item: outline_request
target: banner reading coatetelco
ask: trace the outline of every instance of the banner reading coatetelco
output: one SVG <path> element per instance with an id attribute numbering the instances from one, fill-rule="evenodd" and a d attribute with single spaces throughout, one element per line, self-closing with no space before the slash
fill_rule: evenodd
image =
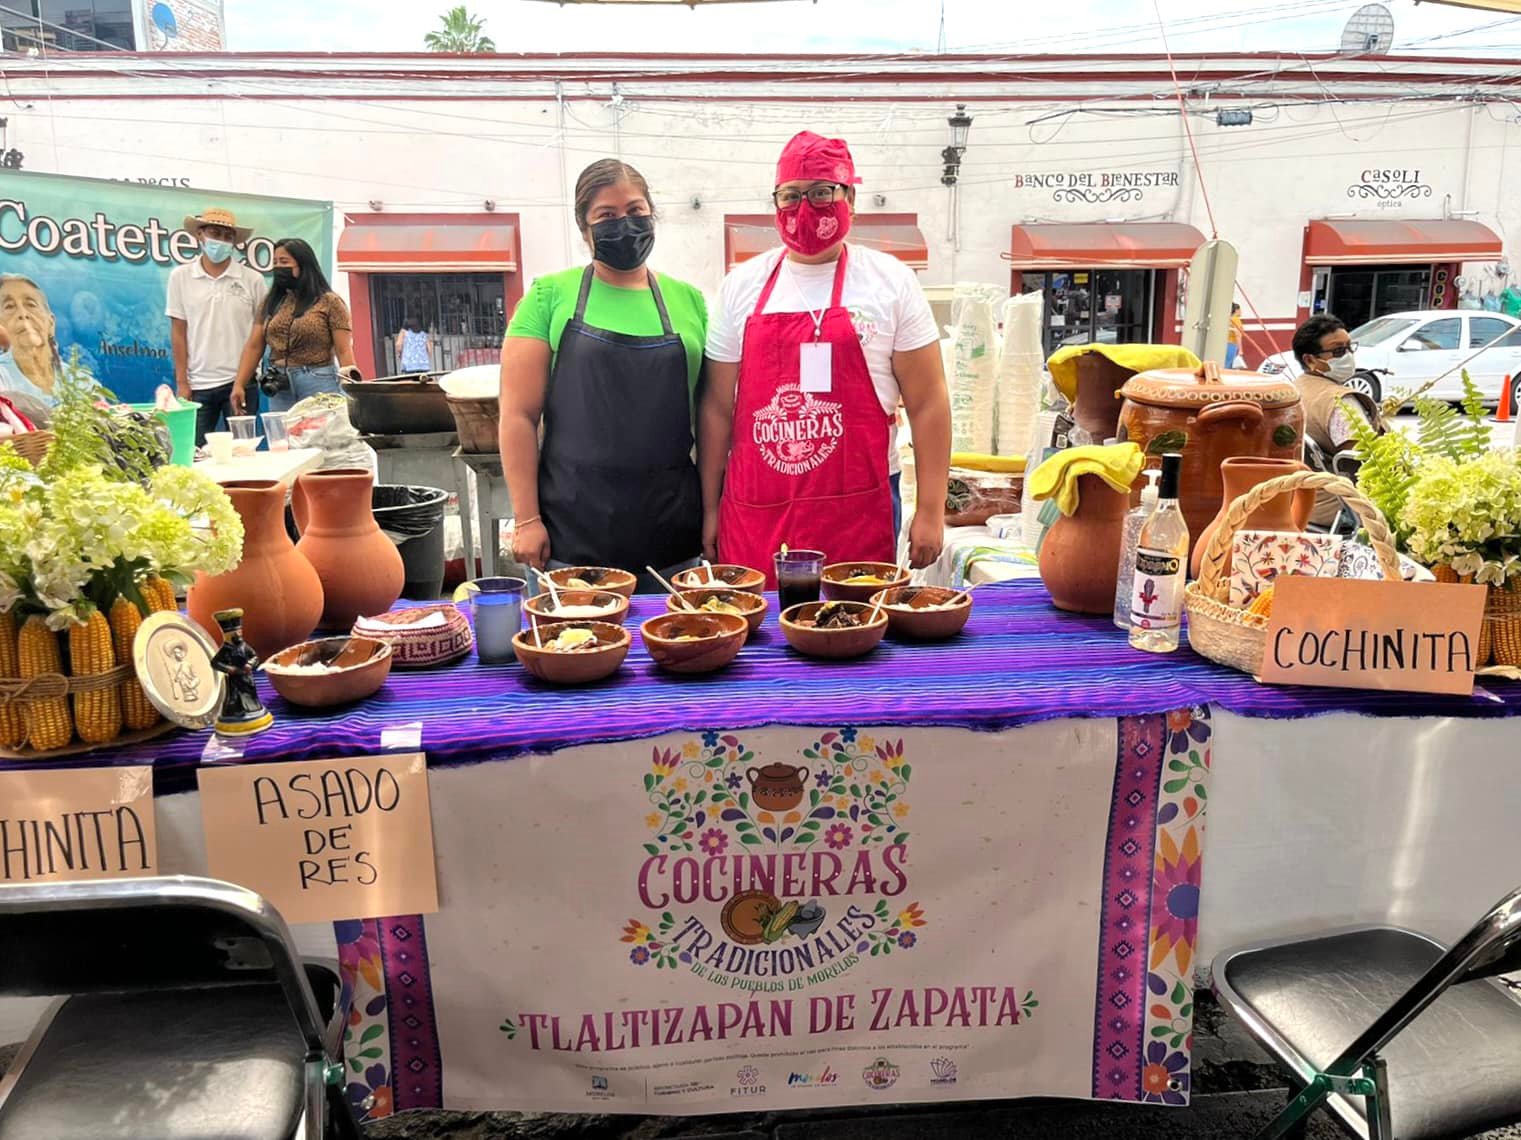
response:
<path id="1" fill-rule="evenodd" d="M 0 324 L 9 338 L 13 363 L 31 385 L 51 394 L 60 365 L 77 347 L 82 363 L 123 401 L 148 401 L 159 383 L 173 383 L 169 324 L 164 312 L 170 270 L 198 256 L 198 238 L 184 229 L 184 220 L 213 205 L 229 209 L 255 234 L 239 254 L 262 273 L 270 271 L 274 242 L 287 236 L 306 239 L 330 272 L 332 253 L 332 204 L 21 172 L 0 172 Z"/>

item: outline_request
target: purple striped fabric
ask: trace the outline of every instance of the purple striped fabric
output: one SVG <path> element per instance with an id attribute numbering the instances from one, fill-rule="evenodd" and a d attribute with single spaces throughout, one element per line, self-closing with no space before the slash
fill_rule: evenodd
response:
<path id="1" fill-rule="evenodd" d="M 1342 711 L 1381 716 L 1521 716 L 1521 683 L 1484 679 L 1474 698 L 1459 698 L 1258 685 L 1249 677 L 1200 658 L 1186 647 L 1169 656 L 1135 652 L 1110 620 L 1059 613 L 1038 580 L 979 589 L 968 630 L 955 641 L 927 645 L 887 641 L 866 659 L 832 663 L 803 659 L 787 647 L 771 610 L 763 627 L 727 670 L 694 679 L 662 674 L 649 663 L 636 630 L 638 620 L 664 610 L 663 599 L 637 598 L 629 619 L 635 645 L 620 673 L 595 686 L 565 690 L 537 682 L 516 665 L 480 666 L 474 658 L 436 671 L 394 671 L 381 693 L 357 706 L 323 714 L 307 713 L 286 704 L 261 682 L 277 725 L 247 743 L 248 758 L 294 760 L 376 752 L 384 728 L 422 720 L 422 742 L 432 766 L 479 762 L 579 745 L 641 738 L 674 731 L 743 730 L 770 724 L 807 725 L 949 726 L 992 731 L 1050 718 L 1136 716 L 1207 703 L 1249 717 L 1302 717 Z M 159 741 L 61 762 L 157 763 L 162 792 L 189 785 L 205 743 L 205 734 L 176 733 Z"/>

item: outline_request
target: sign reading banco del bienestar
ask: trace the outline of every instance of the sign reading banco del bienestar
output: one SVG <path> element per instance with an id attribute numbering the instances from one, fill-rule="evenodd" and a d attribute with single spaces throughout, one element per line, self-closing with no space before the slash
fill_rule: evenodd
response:
<path id="1" fill-rule="evenodd" d="M 184 219 L 215 205 L 231 210 L 255 234 L 236 255 L 264 274 L 270 271 L 275 242 L 292 236 L 309 242 L 323 267 L 331 269 L 333 241 L 332 204 L 328 203 L 15 171 L 0 171 L 0 292 L 16 290 L 15 311 L 29 310 L 55 351 L 27 359 L 27 381 L 49 393 L 60 365 L 77 349 L 82 363 L 123 401 L 149 401 L 159 383 L 173 383 L 169 322 L 164 313 L 169 272 L 199 255 L 198 237 L 185 229 Z M 7 322 L 6 297 L 0 294 L 0 326 Z"/>

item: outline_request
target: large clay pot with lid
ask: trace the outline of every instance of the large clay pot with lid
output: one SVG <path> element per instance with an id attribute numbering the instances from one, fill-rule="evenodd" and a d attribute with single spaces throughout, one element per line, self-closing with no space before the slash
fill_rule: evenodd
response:
<path id="1" fill-rule="evenodd" d="M 1303 413 L 1297 388 L 1290 379 L 1242 371 L 1224 371 L 1207 364 L 1201 374 L 1184 369 L 1154 370 L 1137 374 L 1124 384 L 1119 426 L 1119 438 L 1139 444 L 1149 458 L 1168 452 L 1181 453 L 1180 502 L 1194 544 L 1221 507 L 1225 495 L 1220 465 L 1229 458 L 1246 457 L 1299 460 L 1303 450 Z"/>
<path id="2" fill-rule="evenodd" d="M 379 529 L 372 512 L 372 474 L 364 468 L 341 468 L 311 471 L 299 477 L 298 486 L 304 505 L 304 523 L 297 550 L 311 562 L 322 582 L 325 603 L 320 621 L 321 628 L 349 630 L 357 618 L 387 612 L 400 595 L 405 578 L 402 558 L 395 544 Z"/>
<path id="3" fill-rule="evenodd" d="M 1039 573 L 1056 607 L 1069 612 L 1112 615 L 1118 579 L 1119 556 L 1123 542 L 1124 520 L 1130 506 L 1129 493 L 1117 491 L 1099 475 L 1079 475 L 1077 482 L 1079 502 L 1072 516 L 1060 515 L 1042 538 L 1038 559 Z"/>
<path id="4" fill-rule="evenodd" d="M 1299 460 L 1252 457 L 1234 457 L 1223 461 L 1221 467 L 1223 486 L 1222 504 L 1218 513 L 1198 536 L 1190 562 L 1190 577 L 1198 577 L 1204 552 L 1211 536 L 1218 527 L 1233 501 L 1267 480 L 1309 469 Z M 1247 518 L 1239 529 L 1256 531 L 1295 532 L 1303 531 L 1315 508 L 1316 492 L 1311 489 L 1301 489 L 1291 494 L 1280 494 L 1265 502 Z"/>
<path id="5" fill-rule="evenodd" d="M 215 644 L 221 644 L 221 630 L 213 614 L 226 609 L 243 609 L 243 636 L 262 659 L 307 639 L 316 627 L 324 607 L 324 590 L 316 570 L 291 542 L 284 524 L 285 485 L 272 480 L 233 481 L 222 485 L 244 525 L 243 555 L 237 568 L 213 577 L 198 573 L 188 593 L 187 608 L 192 619 L 204 629 Z"/>

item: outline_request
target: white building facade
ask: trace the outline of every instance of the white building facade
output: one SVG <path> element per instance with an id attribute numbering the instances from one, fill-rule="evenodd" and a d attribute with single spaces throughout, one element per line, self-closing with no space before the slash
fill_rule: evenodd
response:
<path id="1" fill-rule="evenodd" d="M 335 201 L 339 287 L 352 301 L 360 359 L 374 375 L 394 367 L 390 338 L 406 315 L 420 314 L 436 334 L 440 368 L 492 361 L 512 306 L 532 278 L 587 258 L 569 206 L 577 173 L 597 157 L 620 156 L 648 177 L 661 218 L 653 264 L 712 293 L 729 266 L 771 245 L 769 196 L 777 151 L 800 128 L 848 139 L 861 174 L 856 235 L 914 264 L 926 286 L 973 280 L 1047 292 L 1047 344 L 1177 339 L 1181 272 L 1199 242 L 1217 233 L 1240 250 L 1239 288 L 1253 364 L 1312 311 L 1334 311 L 1352 324 L 1397 309 L 1455 306 L 1509 284 L 1508 253 L 1521 239 L 1511 142 L 1521 143 L 1521 77 L 1507 60 L 1277 55 L 1178 57 L 1176 86 L 1166 58 L 1147 56 L 289 56 L 84 54 L 4 61 L 11 100 L 7 144 L 25 152 L 25 169 L 204 188 L 209 205 L 222 190 Z M 945 183 L 950 117 L 959 103 L 972 120 L 953 186 Z"/>

